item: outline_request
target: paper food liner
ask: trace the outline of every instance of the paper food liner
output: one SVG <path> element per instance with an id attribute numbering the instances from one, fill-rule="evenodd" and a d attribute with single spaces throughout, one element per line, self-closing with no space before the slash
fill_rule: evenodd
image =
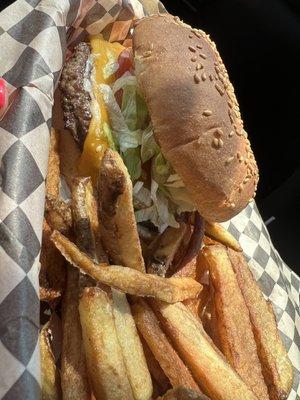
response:
<path id="1" fill-rule="evenodd" d="M 0 74 L 7 83 L 9 94 L 9 108 L 0 122 L 0 309 L 0 398 L 13 400 L 26 399 L 34 400 L 40 397 L 40 371 L 38 345 L 39 319 L 39 290 L 38 285 L 39 257 L 44 206 L 45 179 L 46 175 L 54 89 L 59 78 L 67 47 L 87 34 L 104 32 L 105 36 L 113 40 L 126 38 L 132 19 L 148 14 L 166 11 L 162 5 L 154 0 L 18 0 L 0 14 Z M 266 297 L 272 301 L 281 335 L 295 370 L 294 385 L 288 400 L 300 399 L 300 339 L 299 296 L 300 280 L 282 260 L 272 244 L 266 228 L 253 202 L 243 212 L 224 225 L 240 242 L 252 269 Z"/>

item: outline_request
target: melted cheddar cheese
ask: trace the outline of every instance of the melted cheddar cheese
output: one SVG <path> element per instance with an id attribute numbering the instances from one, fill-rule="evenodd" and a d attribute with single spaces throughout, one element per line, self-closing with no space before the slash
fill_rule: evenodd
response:
<path id="1" fill-rule="evenodd" d="M 99 84 L 106 84 L 110 85 L 114 82 L 115 78 L 114 74 L 107 76 L 105 69 L 108 63 L 116 62 L 120 54 L 124 48 L 120 43 L 110 43 L 104 40 L 101 35 L 97 35 L 90 38 L 92 60 L 93 64 L 93 68 L 91 76 L 91 88 L 93 95 L 91 103 L 92 117 L 87 136 L 85 140 L 83 151 L 79 161 L 78 171 L 81 176 L 91 176 L 94 185 L 96 184 L 101 161 L 105 150 L 109 145 L 104 130 L 105 124 L 109 125 L 108 115 L 102 94 L 99 88 Z"/>

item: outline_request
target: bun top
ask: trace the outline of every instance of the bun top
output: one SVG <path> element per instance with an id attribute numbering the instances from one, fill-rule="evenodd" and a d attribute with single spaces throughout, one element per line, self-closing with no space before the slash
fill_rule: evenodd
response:
<path id="1" fill-rule="evenodd" d="M 134 30 L 133 43 L 136 75 L 147 104 L 153 125 L 155 137 L 165 157 L 181 177 L 199 212 L 208 221 L 224 221 L 230 219 L 244 208 L 255 193 L 258 180 L 258 169 L 241 118 L 237 101 L 225 67 L 215 45 L 203 31 L 194 29 L 183 23 L 178 18 L 167 14 L 147 17 L 139 20 Z"/>

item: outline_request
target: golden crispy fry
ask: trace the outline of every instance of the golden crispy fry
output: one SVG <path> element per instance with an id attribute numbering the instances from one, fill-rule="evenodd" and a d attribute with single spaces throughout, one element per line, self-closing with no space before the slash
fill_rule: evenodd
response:
<path id="1" fill-rule="evenodd" d="M 134 400 L 132 391 L 129 380 L 127 375 L 120 344 L 117 336 L 114 319 L 112 303 L 109 295 L 99 288 L 93 287 L 83 289 L 79 304 L 79 310 L 85 351 L 88 370 L 91 381 L 93 392 L 96 400 L 118 400 L 122 399 L 127 400 Z"/>
<path id="2" fill-rule="evenodd" d="M 248 308 L 259 355 L 265 380 L 269 389 L 269 393 L 271 400 L 278 400 L 286 399 L 291 389 L 293 378 L 293 368 L 287 354 L 279 335 L 276 324 L 276 320 L 271 305 L 264 298 L 262 293 L 253 276 L 242 254 L 237 253 L 229 249 L 228 253 L 241 290 Z"/>
<path id="3" fill-rule="evenodd" d="M 144 338 L 155 357 L 166 375 L 169 379 L 173 387 L 180 386 L 184 386 L 192 388 L 197 391 L 199 389 L 192 376 L 178 355 L 172 347 L 166 336 L 161 329 L 159 325 L 159 322 L 151 309 L 144 300 L 140 300 L 132 306 L 132 309 L 135 321 L 139 331 Z"/>
<path id="4" fill-rule="evenodd" d="M 147 365 L 141 342 L 131 312 L 130 307 L 127 301 L 125 294 L 113 289 L 112 291 L 113 305 L 113 311 L 117 335 L 122 350 L 125 366 L 135 400 L 147 400 L 151 398 L 153 389 L 151 378 Z"/>
<path id="5" fill-rule="evenodd" d="M 53 307 L 56 305 L 60 298 L 65 286 L 66 274 L 65 265 L 65 260 L 53 244 L 50 238 L 52 232 L 51 229 L 44 219 L 43 229 L 42 244 L 40 259 L 41 267 L 39 276 L 40 284 L 40 300 L 47 302 Z"/>
<path id="6" fill-rule="evenodd" d="M 197 257 L 194 257 L 194 258 L 185 264 L 181 266 L 179 270 L 177 270 L 173 276 L 182 277 L 190 277 L 194 279 L 196 279 L 197 273 Z"/>
<path id="7" fill-rule="evenodd" d="M 108 262 L 107 256 L 103 249 L 99 232 L 99 223 L 97 211 L 97 202 L 92 185 L 91 178 L 74 178 L 72 186 L 72 211 L 75 234 L 76 234 L 76 241 L 79 248 L 91 257 L 98 262 Z"/>
<path id="8" fill-rule="evenodd" d="M 256 345 L 252 329 L 249 313 L 228 256 L 226 249 L 222 246 L 206 246 L 205 254 L 210 270 L 211 279 L 214 289 L 214 298 L 218 336 L 220 340 L 221 350 L 231 365 L 237 372 L 246 384 L 256 395 L 260 400 L 268 400 L 268 393 L 266 385 L 263 378 L 261 366 L 258 358 Z"/>
<path id="9" fill-rule="evenodd" d="M 61 399 L 61 395 L 60 380 L 59 373 L 55 364 L 55 360 L 50 346 L 48 328 L 48 324 L 40 331 L 39 340 L 41 360 L 41 400 L 57 400 Z"/>
<path id="10" fill-rule="evenodd" d="M 150 296 L 168 302 L 175 302 L 184 300 L 188 298 L 192 298 L 197 296 L 201 290 L 202 286 L 197 282 L 189 278 L 162 278 L 155 275 L 147 274 L 141 272 L 133 269 L 120 266 L 110 266 L 108 269 L 107 264 L 96 264 L 88 257 L 83 253 L 71 242 L 57 231 L 54 231 L 51 237 L 55 245 L 69 262 L 83 271 L 99 282 L 109 285 L 126 293 L 138 296 Z"/>
<path id="11" fill-rule="evenodd" d="M 183 239 L 174 257 L 173 266 L 173 273 L 179 269 L 182 265 L 182 261 L 186 253 L 190 243 L 191 237 L 193 232 L 192 225 L 188 224 L 184 234 Z"/>
<path id="12" fill-rule="evenodd" d="M 46 195 L 49 195 L 55 198 L 59 196 L 60 172 L 60 161 L 58 152 L 59 142 L 59 132 L 52 128 L 50 136 L 50 146 L 48 164 L 48 169 L 47 176 L 45 184 L 46 188 Z"/>
<path id="13" fill-rule="evenodd" d="M 150 256 L 148 257 L 147 268 L 147 272 L 156 274 L 160 276 L 165 276 L 167 272 L 173 261 L 174 257 L 180 246 L 187 229 L 187 225 L 182 222 L 178 228 L 171 227 L 167 227 L 166 229 L 149 248 Z"/>
<path id="14" fill-rule="evenodd" d="M 68 268 L 67 286 L 63 297 L 62 310 L 63 337 L 61 363 L 61 380 L 63 396 L 63 400 L 90 400 L 91 393 L 88 378 L 84 352 L 79 314 L 78 308 L 79 302 L 78 296 L 79 294 L 79 289 L 78 285 L 79 281 L 79 275 L 78 270 L 70 266 Z"/>
<path id="15" fill-rule="evenodd" d="M 134 212 L 132 198 L 132 185 L 130 177 L 121 157 L 118 153 L 108 149 L 105 153 L 101 163 L 98 182 L 99 200 L 99 209 L 100 229 L 102 240 L 110 259 L 112 259 L 114 263 L 122 265 L 144 272 L 145 268 Z"/>
<path id="16" fill-rule="evenodd" d="M 45 209 L 45 218 L 52 230 L 57 230 L 66 235 L 68 235 L 72 227 L 72 217 L 70 205 L 58 198 L 53 197 L 49 195 L 46 196 Z"/>
<path id="17" fill-rule="evenodd" d="M 64 176 L 70 189 L 72 186 L 72 182 L 74 178 L 78 176 L 77 167 L 81 152 L 77 144 L 74 140 L 72 134 L 68 131 L 63 130 L 59 131 L 60 136 L 59 141 L 60 168 L 60 173 Z"/>
<path id="18" fill-rule="evenodd" d="M 172 389 L 167 392 L 161 397 L 157 398 L 156 400 L 208 400 L 210 399 L 206 396 L 195 391 L 190 388 L 182 387 L 179 387 Z"/>
<path id="19" fill-rule="evenodd" d="M 219 242 L 216 241 L 208 236 L 204 235 L 203 242 L 205 246 L 214 245 L 218 244 Z"/>
<path id="20" fill-rule="evenodd" d="M 242 251 L 242 249 L 240 245 L 236 239 L 224 228 L 219 224 L 217 223 L 212 223 L 206 222 L 205 225 L 205 234 L 211 238 L 219 242 L 227 247 L 229 247 L 236 251 Z"/>
<path id="21" fill-rule="evenodd" d="M 170 388 L 170 384 L 169 380 L 162 369 L 149 347 L 142 335 L 140 335 L 141 341 L 146 359 L 149 370 L 154 382 L 157 386 L 157 389 L 160 394 L 166 393 L 165 392 Z M 154 397 L 154 392 L 153 395 Z"/>
<path id="22" fill-rule="evenodd" d="M 205 331 L 209 336 L 218 350 L 221 348 L 220 341 L 218 333 L 217 324 L 217 318 L 216 313 L 213 292 L 214 294 L 214 289 L 211 287 L 209 287 L 210 295 L 207 303 L 203 309 L 200 317 L 201 319 L 202 324 Z"/>
<path id="23" fill-rule="evenodd" d="M 155 309 L 160 312 L 162 319 L 162 323 L 170 338 L 176 347 L 177 351 L 186 363 L 203 392 L 213 400 L 258 400 L 254 394 L 246 385 L 215 348 L 205 333 L 201 324 L 182 303 L 171 304 L 155 301 Z"/>
<path id="24" fill-rule="evenodd" d="M 205 246 L 199 253 L 197 257 L 197 263 L 196 267 L 197 275 L 196 279 L 201 283 L 206 284 L 204 285 L 209 285 L 209 269 L 206 258 L 204 255 L 204 252 Z"/>
<path id="25" fill-rule="evenodd" d="M 198 297 L 194 299 L 188 299 L 183 301 L 183 303 L 197 318 L 201 318 L 201 317 L 204 312 L 206 306 L 210 299 L 211 295 L 210 287 L 208 285 L 204 285 Z"/>

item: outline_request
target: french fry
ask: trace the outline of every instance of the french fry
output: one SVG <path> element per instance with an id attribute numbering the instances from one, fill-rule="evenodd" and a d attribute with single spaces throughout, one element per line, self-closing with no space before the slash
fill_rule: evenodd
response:
<path id="1" fill-rule="evenodd" d="M 217 223 L 212 223 L 206 222 L 205 225 L 205 234 L 209 237 L 213 239 L 227 247 L 231 248 L 236 251 L 242 251 L 242 249 L 240 245 L 236 239 L 224 228 L 219 224 Z"/>
<path id="2" fill-rule="evenodd" d="M 279 400 L 287 399 L 291 389 L 293 380 L 293 368 L 279 335 L 273 310 L 270 303 L 265 300 L 262 293 L 253 276 L 242 254 L 240 254 L 228 249 L 228 254 L 235 272 L 239 286 L 243 294 L 249 312 L 255 338 L 265 380 L 269 389 L 270 400 Z"/>
<path id="3" fill-rule="evenodd" d="M 60 172 L 64 177 L 70 189 L 71 189 L 72 185 L 73 179 L 78 176 L 78 170 L 77 168 L 81 152 L 71 133 L 66 130 L 60 130 L 59 133 L 59 145 L 60 167 Z"/>
<path id="4" fill-rule="evenodd" d="M 137 332 L 134 320 L 131 313 L 130 307 L 127 301 L 125 294 L 113 289 L 112 291 L 113 305 L 114 305 L 113 310 L 117 335 L 122 351 L 127 374 L 130 382 L 133 394 L 135 400 L 147 400 L 151 398 L 153 389 L 151 378 L 147 365 L 141 342 Z"/>
<path id="5" fill-rule="evenodd" d="M 99 232 L 99 222 L 97 212 L 97 203 L 92 185 L 91 178 L 87 178 L 77 177 L 79 178 L 74 178 L 72 186 L 72 211 L 75 234 L 78 247 L 96 261 L 101 262 L 108 262 L 107 256 L 103 248 Z"/>
<path id="6" fill-rule="evenodd" d="M 184 222 L 180 223 L 178 228 L 171 227 L 167 227 L 166 229 L 149 248 L 150 256 L 146 258 L 148 258 L 147 272 L 156 274 L 164 277 L 172 263 L 175 255 L 182 241 L 187 229 L 187 225 Z"/>
<path id="7" fill-rule="evenodd" d="M 59 142 L 59 132 L 52 128 L 50 135 L 50 146 L 48 162 L 48 169 L 47 176 L 45 184 L 46 188 L 46 195 L 49 195 L 55 198 L 59 196 L 60 172 L 60 161 L 58 152 Z"/>
<path id="8" fill-rule="evenodd" d="M 79 281 L 79 275 L 78 270 L 70 266 L 68 268 L 67 286 L 64 294 L 62 306 L 63 341 L 62 344 L 61 369 L 61 381 L 63 396 L 63 400 L 90 400 L 91 392 L 88 378 L 84 351 L 83 346 L 81 328 L 78 308 L 79 302 L 78 296 L 79 294 L 79 289 L 78 285 Z"/>
<path id="9" fill-rule="evenodd" d="M 151 309 L 145 301 L 140 300 L 131 307 L 138 330 L 145 340 L 166 375 L 169 379 L 173 387 L 180 386 L 184 386 L 192 388 L 199 391 L 198 387 L 189 371 L 173 348 L 165 335 L 159 326 L 159 322 Z"/>
<path id="10" fill-rule="evenodd" d="M 216 319 L 218 334 L 222 351 L 231 365 L 237 372 L 246 384 L 256 395 L 260 400 L 269 400 L 268 391 L 263 377 L 261 365 L 257 354 L 257 350 L 250 319 L 249 313 L 238 283 L 225 247 L 218 245 L 206 247 L 204 252 L 210 269 L 210 275 L 214 290 L 214 299 L 216 314 Z"/>
<path id="11" fill-rule="evenodd" d="M 68 235 L 71 229 L 72 225 L 72 218 L 70 205 L 64 201 L 58 198 L 53 197 L 47 194 L 45 205 L 45 218 L 48 224 L 52 230 L 57 230 L 66 235 Z"/>
<path id="12" fill-rule="evenodd" d="M 67 260 L 69 262 L 83 271 L 99 282 L 109 285 L 126 293 L 138 296 L 150 296 L 168 302 L 175 302 L 184 300 L 188 298 L 193 298 L 197 296 L 201 290 L 202 286 L 197 282 L 190 278 L 163 278 L 155 275 L 147 274 L 141 272 L 133 269 L 120 266 L 110 266 L 108 269 L 107 264 L 94 264 L 91 259 L 79 250 L 76 246 L 60 233 L 56 231 L 51 236 L 52 240 L 55 245 Z"/>
<path id="13" fill-rule="evenodd" d="M 172 275 L 175 277 L 190 277 L 194 279 L 196 279 L 197 273 L 197 256 L 194 257 L 194 258 L 182 266 L 181 266 L 179 270 L 178 270 Z"/>
<path id="14" fill-rule="evenodd" d="M 39 337 L 39 341 L 41 361 L 41 400 L 61 400 L 61 395 L 60 380 L 59 373 L 55 364 L 55 360 L 52 352 L 49 340 L 49 334 L 47 330 L 48 324 L 41 330 Z"/>
<path id="15" fill-rule="evenodd" d="M 117 336 L 120 344 L 129 381 L 132 389 L 135 400 L 148 400 L 152 394 L 152 383 L 151 378 L 137 331 L 125 294 L 112 289 L 113 311 Z M 90 178 L 77 178 L 73 180 L 72 193 L 73 217 L 78 245 L 95 260 L 107 261 L 107 257 L 103 250 L 99 232 L 99 223 L 97 213 L 97 203 L 93 191 L 91 180 Z"/>
<path id="16" fill-rule="evenodd" d="M 53 307 L 57 304 L 64 290 L 66 278 L 65 261 L 59 252 L 55 247 L 51 241 L 50 238 L 52 231 L 45 219 L 43 225 L 42 246 L 40 258 L 41 267 L 39 276 L 40 286 L 40 300 L 47 302 Z"/>
<path id="17" fill-rule="evenodd" d="M 158 391 L 162 394 L 166 392 L 170 387 L 170 383 L 168 378 L 167 377 L 159 364 L 159 363 L 154 356 L 147 343 L 141 334 L 140 333 L 141 344 L 142 342 L 143 349 L 149 370 L 152 377 L 157 386 Z"/>
<path id="18" fill-rule="evenodd" d="M 204 235 L 203 242 L 205 246 L 214 245 L 218 244 L 220 242 L 217 242 L 217 241 L 213 239 L 208 236 Z"/>
<path id="19" fill-rule="evenodd" d="M 201 318 L 202 315 L 206 306 L 210 299 L 211 294 L 209 285 L 204 285 L 200 293 L 197 298 L 184 300 L 183 303 L 197 318 Z"/>
<path id="20" fill-rule="evenodd" d="M 156 400 L 209 400 L 208 397 L 193 390 L 189 388 L 183 387 L 178 387 L 173 389 L 172 389 L 165 393 L 162 397 L 158 397 Z"/>
<path id="21" fill-rule="evenodd" d="M 209 286 L 210 295 L 207 303 L 203 309 L 200 317 L 201 319 L 202 324 L 205 331 L 211 339 L 214 344 L 218 350 L 221 348 L 219 336 L 217 326 L 217 318 L 216 314 L 214 298 L 213 293 L 213 288 Z"/>
<path id="22" fill-rule="evenodd" d="M 115 263 L 144 272 L 145 268 L 134 212 L 132 198 L 132 185 L 130 177 L 121 157 L 117 152 L 107 149 L 102 160 L 99 173 L 98 187 L 99 197 L 99 211 L 100 229 L 102 240 L 110 259 L 113 259 Z"/>
<path id="23" fill-rule="evenodd" d="M 117 400 L 121 399 L 128 400 L 134 400 L 132 391 L 129 380 L 127 375 L 120 344 L 117 336 L 113 312 L 112 302 L 107 293 L 96 287 L 90 287 L 83 290 L 79 302 L 79 311 L 84 345 L 88 370 L 91 381 L 93 393 L 97 400 Z"/>
<path id="24" fill-rule="evenodd" d="M 209 396 L 212 400 L 258 400 L 254 393 L 249 389 L 239 376 L 224 359 L 215 348 L 205 333 L 201 323 L 193 315 L 182 303 L 171 304 L 155 301 L 155 309 L 160 313 L 163 326 L 178 352 L 191 371 L 194 378 L 204 393 Z"/>

